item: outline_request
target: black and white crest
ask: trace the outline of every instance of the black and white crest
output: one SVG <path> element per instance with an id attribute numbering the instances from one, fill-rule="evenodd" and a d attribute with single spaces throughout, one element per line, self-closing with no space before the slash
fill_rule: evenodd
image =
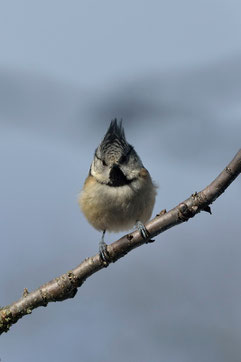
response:
<path id="1" fill-rule="evenodd" d="M 113 119 L 115 120 L 112 120 L 108 129 L 99 147 L 99 150 L 102 156 L 103 157 L 111 159 L 117 159 L 124 156 L 129 153 L 129 152 L 132 148 L 132 147 L 126 140 L 123 126 L 122 125 L 122 121 L 118 122 L 117 119 Z"/>

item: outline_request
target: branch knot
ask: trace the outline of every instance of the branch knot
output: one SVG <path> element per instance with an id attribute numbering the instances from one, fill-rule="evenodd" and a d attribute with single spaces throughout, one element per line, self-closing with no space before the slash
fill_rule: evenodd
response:
<path id="1" fill-rule="evenodd" d="M 186 203 L 180 203 L 177 208 L 178 208 L 178 217 L 181 221 L 185 222 L 189 220 L 189 218 L 191 218 L 196 214 L 198 210 L 198 206 L 195 206 L 195 205 L 190 208 L 188 207 Z"/>

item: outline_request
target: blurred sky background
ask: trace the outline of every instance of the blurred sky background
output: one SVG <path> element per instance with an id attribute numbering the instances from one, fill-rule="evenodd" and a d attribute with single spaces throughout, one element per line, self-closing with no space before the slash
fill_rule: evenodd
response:
<path id="1" fill-rule="evenodd" d="M 164 208 L 169 209 L 210 183 L 234 156 L 241 144 L 241 2 L 234 0 L 105 1 L 9 0 L 0 2 L 0 224 L 1 246 L 0 281 L 0 305 L 6 305 L 19 298 L 25 287 L 31 290 L 78 265 L 84 258 L 97 253 L 100 234 L 90 226 L 79 211 L 77 197 L 88 171 L 94 152 L 113 117 L 123 118 L 127 139 L 134 146 L 159 187 L 154 215 Z M 36 361 L 179 362 L 240 362 L 241 350 L 241 244 L 241 182 L 239 177 L 212 206 L 213 216 L 203 213 L 194 219 L 157 237 L 156 243 L 138 248 L 117 263 L 91 277 L 80 289 L 75 298 L 61 303 L 50 303 L 47 308 L 40 308 L 22 319 L 0 338 L 0 357 L 2 362 Z M 121 235 L 109 234 L 105 241 L 115 241 Z"/>

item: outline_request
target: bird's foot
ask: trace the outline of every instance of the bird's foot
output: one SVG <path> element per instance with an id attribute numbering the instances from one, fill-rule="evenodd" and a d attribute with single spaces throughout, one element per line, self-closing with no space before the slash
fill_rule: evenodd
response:
<path id="1" fill-rule="evenodd" d="M 143 223 L 141 221 L 137 221 L 136 224 L 137 228 L 139 231 L 144 240 L 146 240 L 146 243 L 154 242 L 154 240 L 150 239 L 150 234 Z"/>
<path id="2" fill-rule="evenodd" d="M 102 239 L 99 244 L 99 254 L 100 258 L 103 263 L 104 267 L 107 267 L 111 261 L 110 255 L 109 254 L 107 250 L 107 245 Z"/>

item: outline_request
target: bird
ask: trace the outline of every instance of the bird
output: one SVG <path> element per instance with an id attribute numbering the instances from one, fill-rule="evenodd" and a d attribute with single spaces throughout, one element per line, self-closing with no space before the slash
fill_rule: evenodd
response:
<path id="1" fill-rule="evenodd" d="M 106 264 L 110 263 L 110 257 L 107 250 L 107 245 L 104 241 L 105 232 L 117 232 L 132 229 L 135 225 L 145 240 L 149 238 L 149 234 L 144 225 L 150 218 L 154 207 L 157 187 L 153 181 L 148 171 L 144 166 L 134 147 L 127 142 L 122 121 L 118 121 L 114 118 L 111 122 L 103 139 L 95 151 L 93 160 L 90 167 L 89 172 L 82 189 L 78 197 L 78 202 L 81 210 L 88 221 L 95 229 L 102 232 L 102 236 L 99 244 L 99 255 L 102 262 Z"/>

